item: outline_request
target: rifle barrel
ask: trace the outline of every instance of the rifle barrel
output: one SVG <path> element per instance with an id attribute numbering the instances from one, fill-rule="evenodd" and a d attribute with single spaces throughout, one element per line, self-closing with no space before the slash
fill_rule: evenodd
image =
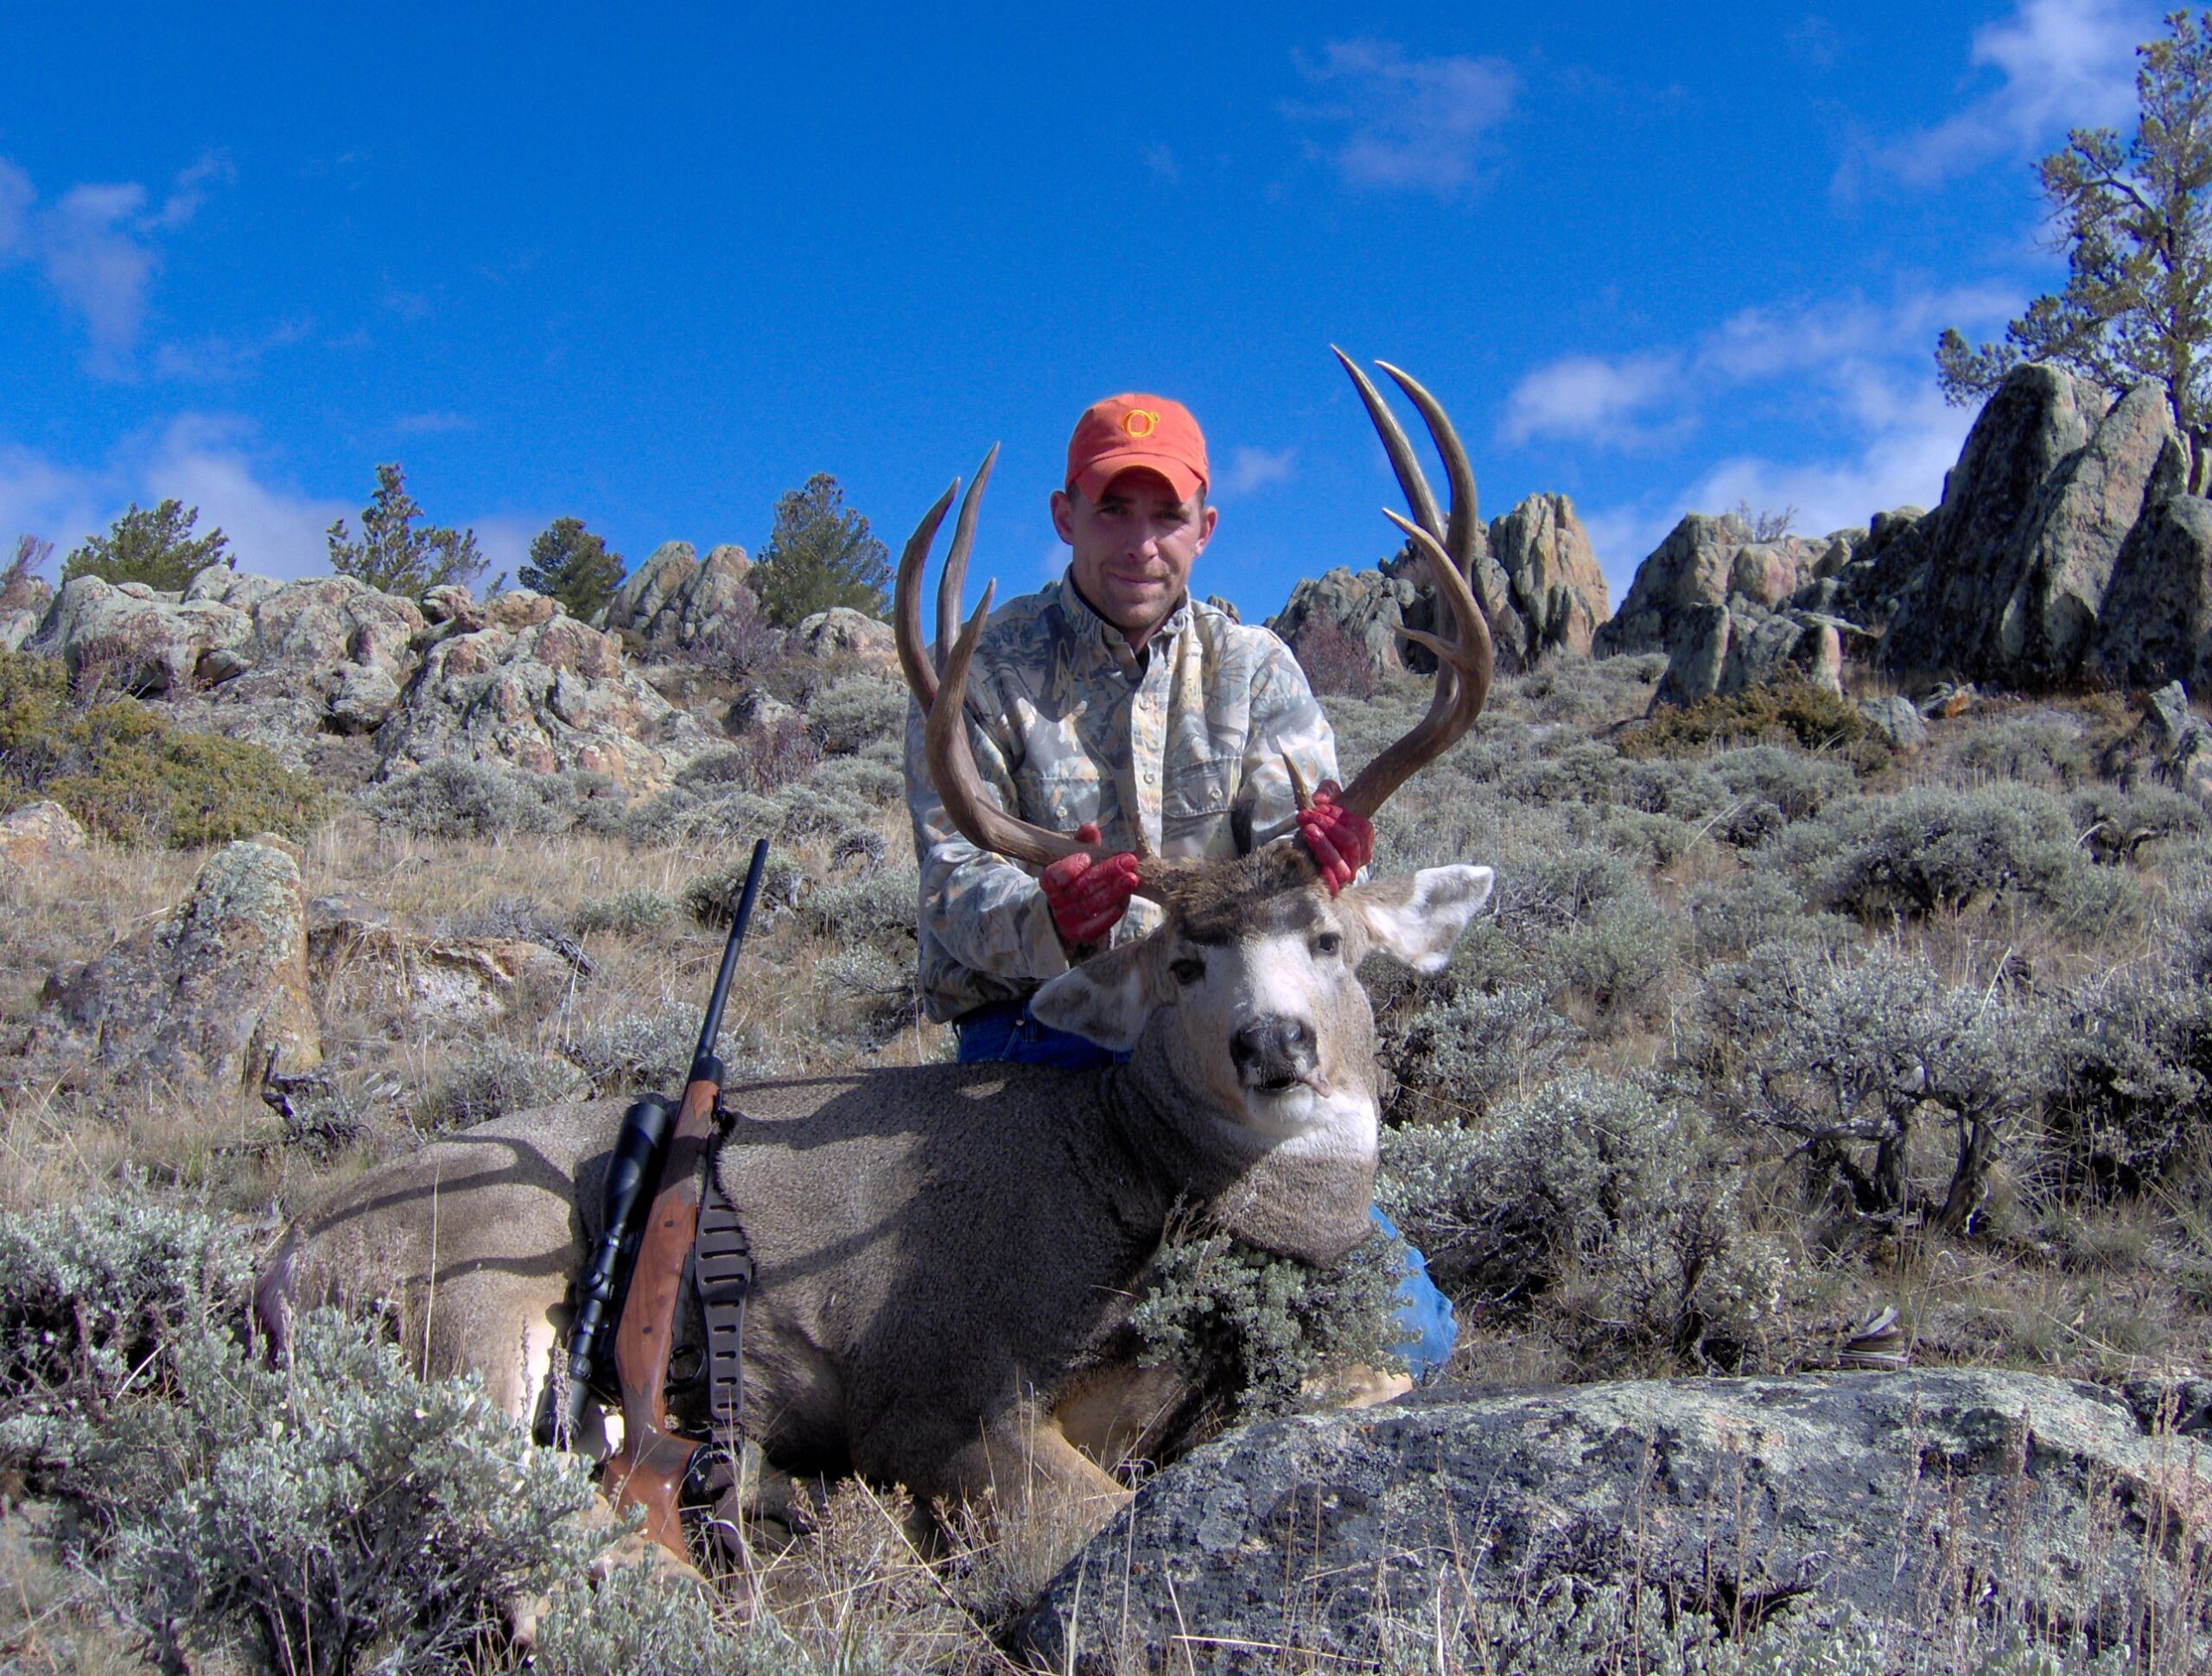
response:
<path id="1" fill-rule="evenodd" d="M 723 1080 L 714 1052 L 719 1036 L 729 986 L 755 903 L 769 848 L 766 838 L 757 840 L 740 898 L 733 911 L 731 930 L 706 1011 L 688 1081 L 711 1080 L 718 1084 Z"/>

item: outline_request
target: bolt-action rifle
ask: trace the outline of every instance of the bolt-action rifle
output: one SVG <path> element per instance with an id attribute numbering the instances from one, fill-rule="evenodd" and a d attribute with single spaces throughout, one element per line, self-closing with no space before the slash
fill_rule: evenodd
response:
<path id="1" fill-rule="evenodd" d="M 671 1434 L 665 1392 L 673 1331 L 685 1260 L 696 1235 L 701 1196 L 700 1173 L 727 1070 L 714 1052 L 734 969 L 754 905 L 769 845 L 762 839 L 755 846 L 706 1012 L 683 1095 L 670 1130 L 666 1101 L 641 1100 L 626 1116 L 607 1178 L 608 1232 L 582 1284 L 582 1299 L 571 1343 L 570 1432 L 576 1424 L 596 1348 L 583 1342 L 588 1311 L 594 1341 L 603 1323 L 624 1239 L 654 1154 L 661 1154 L 657 1189 L 639 1233 L 615 1332 L 614 1355 L 623 1419 L 621 1447 L 605 1463 L 601 1477 L 619 1511 L 634 1504 L 644 1510 L 644 1534 L 682 1557 L 685 1552 L 678 1501 L 695 1454 L 695 1443 Z M 625 1197 L 620 1220 L 614 1218 L 618 1190 Z"/>

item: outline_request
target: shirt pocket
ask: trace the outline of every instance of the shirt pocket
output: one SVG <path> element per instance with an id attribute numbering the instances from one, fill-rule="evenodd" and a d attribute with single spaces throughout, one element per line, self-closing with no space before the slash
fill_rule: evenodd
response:
<path id="1" fill-rule="evenodd" d="M 1166 778 L 1161 798 L 1161 835 L 1164 847 L 1181 839 L 1186 847 L 1205 854 L 1227 853 L 1233 844 L 1228 829 L 1230 804 L 1238 783 L 1241 759 L 1234 755 L 1180 763 Z"/>

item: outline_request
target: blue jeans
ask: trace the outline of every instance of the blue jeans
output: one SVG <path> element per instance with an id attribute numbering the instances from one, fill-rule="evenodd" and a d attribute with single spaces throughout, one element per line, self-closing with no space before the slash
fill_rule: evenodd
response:
<path id="1" fill-rule="evenodd" d="M 958 1063 L 1006 1062 L 1083 1070 L 1128 1062 L 1128 1053 L 1109 1050 L 1084 1038 L 1040 1023 L 1023 1006 L 1004 1003 L 976 1010 L 957 1022 Z M 1429 1279 L 1423 1254 L 1408 1244 L 1405 1273 L 1398 1287 L 1397 1320 L 1408 1341 L 1399 1349 L 1416 1382 L 1427 1382 L 1444 1367 L 1456 1342 L 1458 1329 L 1451 1303 Z M 1377 1208 L 1370 1206 L 1370 1218 L 1385 1238 L 1402 1239 L 1399 1230 Z"/>

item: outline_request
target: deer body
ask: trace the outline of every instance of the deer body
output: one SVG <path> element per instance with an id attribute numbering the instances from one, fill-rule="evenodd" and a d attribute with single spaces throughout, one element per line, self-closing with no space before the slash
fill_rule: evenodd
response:
<path id="1" fill-rule="evenodd" d="M 737 1086 L 726 1097 L 734 1118 L 711 1165 L 744 1223 L 760 1272 L 747 1324 L 745 1428 L 780 1465 L 859 1472 L 929 1495 L 969 1495 L 1033 1476 L 1085 1497 L 1113 1494 L 1113 1482 L 1059 1431 L 1072 1410 L 1094 1445 L 1140 1436 L 1171 1393 L 1160 1379 L 1139 1377 L 1125 1319 L 1178 1204 L 1265 1249 L 1319 1263 L 1336 1260 L 1367 1236 L 1377 1139 L 1371 1013 L 1351 968 L 1382 926 L 1417 963 L 1435 963 L 1488 892 L 1485 869 L 1440 868 L 1332 905 L 1318 891 L 1217 906 L 1253 925 L 1235 944 L 1147 940 L 1072 971 L 1039 995 L 1039 1013 L 1132 1046 L 1128 1064 L 1084 1072 L 1001 1064 L 924 1067 Z M 289 1309 L 377 1293 L 398 1300 L 404 1343 L 421 1345 L 426 1372 L 480 1371 L 495 1401 L 520 1420 L 534 1414 L 567 1324 L 569 1280 L 581 1267 L 620 1105 L 597 1101 L 500 1118 L 365 1175 L 295 1228 L 263 1278 L 257 1310 L 279 1341 Z M 1230 1051 L 1237 1019 L 1301 1018 L 1311 1047 L 1281 1060 Z M 1328 935 L 1351 943 L 1319 963 L 1302 951 Z M 1172 969 L 1202 957 L 1213 978 Z M 1395 917 L 1426 929 L 1410 943 Z"/>

